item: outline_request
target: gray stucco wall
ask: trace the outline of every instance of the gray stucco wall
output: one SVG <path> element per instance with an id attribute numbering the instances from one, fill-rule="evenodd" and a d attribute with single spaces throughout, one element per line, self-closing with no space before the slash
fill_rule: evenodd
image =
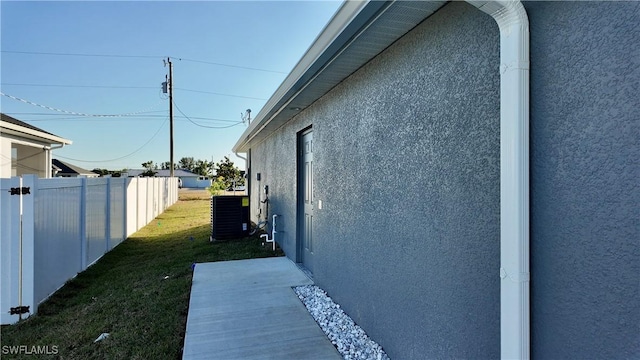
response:
<path id="1" fill-rule="evenodd" d="M 492 19 L 464 3 L 453 3 L 441 10 L 348 79 L 265 142 L 252 148 L 251 173 L 262 172 L 262 185 L 269 183 L 273 210 L 281 215 L 286 234 L 278 234 L 287 255 L 295 259 L 295 148 L 296 132 L 313 123 L 314 138 L 315 196 L 323 202 L 323 208 L 314 214 L 315 279 L 373 338 L 381 343 L 392 358 L 499 358 L 499 117 L 498 30 Z"/>
<path id="2" fill-rule="evenodd" d="M 318 105 L 327 109 L 314 134 L 316 141 L 316 197 L 323 200 L 325 209 L 316 213 L 316 281 L 394 358 L 413 359 L 438 358 L 499 358 L 499 174 L 499 114 L 498 31 L 491 19 L 465 3 L 453 3 L 442 9 L 324 98 Z"/>
<path id="3" fill-rule="evenodd" d="M 640 2 L 608 2 L 526 3 L 531 29 L 531 250 L 532 356 L 537 359 L 640 359 L 640 146 Z"/>
<path id="4" fill-rule="evenodd" d="M 296 261 L 296 240 L 297 160 L 296 156 L 297 132 L 311 125 L 312 119 L 299 116 L 285 125 L 265 141 L 251 149 L 250 165 L 251 209 L 251 217 L 254 222 L 267 219 L 271 225 L 273 214 L 277 214 L 277 242 L 284 251 L 292 260 Z M 269 188 L 269 202 L 268 215 L 266 204 L 260 203 L 258 199 L 264 201 L 265 197 L 263 189 L 266 184 Z M 259 172 L 261 180 L 257 182 L 256 177 Z M 258 208 L 262 209 L 260 219 L 258 215 Z M 271 229 L 270 225 L 264 229 L 270 233 Z"/>
<path id="5" fill-rule="evenodd" d="M 271 213 L 279 214 L 278 238 L 287 255 L 296 260 L 296 133 L 314 124 L 315 196 L 323 202 L 323 210 L 315 210 L 315 280 L 394 358 L 500 358 L 499 238 L 499 35 L 494 20 L 467 4 L 455 2 L 446 6 L 263 142 L 251 145 L 252 209 L 254 221 L 258 187 L 270 185 Z M 638 98 L 640 54 L 638 48 L 640 3 L 526 2 L 531 28 L 531 281 L 532 357 L 537 359 L 610 358 L 640 358 L 640 223 Z M 258 171 L 263 177 L 259 185 L 254 177 Z"/>

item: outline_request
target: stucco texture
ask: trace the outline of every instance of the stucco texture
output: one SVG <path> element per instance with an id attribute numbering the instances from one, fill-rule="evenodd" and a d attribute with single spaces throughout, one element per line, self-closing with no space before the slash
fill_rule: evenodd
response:
<path id="1" fill-rule="evenodd" d="M 394 359 L 500 358 L 500 255 L 499 32 L 494 20 L 466 3 L 452 1 L 262 142 L 251 144 L 252 212 L 256 221 L 257 193 L 265 184 L 270 186 L 270 214 L 279 214 L 277 239 L 289 257 L 299 261 L 296 244 L 297 138 L 299 132 L 312 125 L 314 134 L 314 194 L 324 205 L 314 213 L 314 279 Z M 639 122 L 640 2 L 556 2 L 526 2 L 531 31 L 531 150 L 531 354 L 534 359 L 617 359 L 640 358 L 640 261 Z M 259 171 L 262 181 L 254 180 Z"/>
<path id="2" fill-rule="evenodd" d="M 532 357 L 538 359 L 640 359 L 640 149 L 639 145 L 640 133 L 640 2 L 526 2 L 531 28 L 531 251 Z"/>
<path id="3" fill-rule="evenodd" d="M 498 28 L 492 19 L 465 3 L 452 3 L 420 25 L 264 142 L 252 148 L 251 172 L 262 172 L 262 185 L 270 184 L 271 209 L 280 215 L 285 234 L 277 234 L 288 256 L 295 258 L 296 132 L 313 123 L 315 198 L 323 201 L 323 210 L 316 209 L 314 217 L 314 279 L 394 358 L 498 358 L 499 354 L 499 104 Z"/>

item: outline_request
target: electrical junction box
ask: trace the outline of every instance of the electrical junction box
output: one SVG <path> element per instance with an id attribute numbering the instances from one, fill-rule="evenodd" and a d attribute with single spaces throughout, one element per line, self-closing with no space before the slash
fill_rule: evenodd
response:
<path id="1" fill-rule="evenodd" d="M 227 196 L 215 196 L 211 197 L 211 232 L 210 241 L 214 241 L 240 238 L 248 236 L 250 231 L 249 209 L 249 196 L 244 196 L 225 195 Z"/>

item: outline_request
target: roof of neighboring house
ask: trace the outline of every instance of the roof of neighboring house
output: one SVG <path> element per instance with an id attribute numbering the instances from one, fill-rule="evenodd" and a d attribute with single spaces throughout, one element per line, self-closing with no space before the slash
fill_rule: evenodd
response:
<path id="1" fill-rule="evenodd" d="M 0 113 L 0 126 L 2 129 L 2 133 L 8 133 L 12 135 L 26 138 L 52 144 L 63 144 L 67 145 L 72 144 L 72 141 L 58 136 L 49 132 L 12 117 L 3 113 Z"/>
<path id="2" fill-rule="evenodd" d="M 58 173 L 61 174 L 67 174 L 84 175 L 97 176 L 97 174 L 89 170 L 84 169 L 78 166 L 73 165 L 62 161 L 57 159 L 52 159 L 52 166 L 56 167 L 60 169 Z"/>
<path id="3" fill-rule="evenodd" d="M 444 5 L 448 1 L 396 1 L 392 2 L 372 0 L 368 1 L 345 1 L 299 61 L 241 136 L 233 148 L 233 152 L 247 152 L 252 143 L 258 143 L 265 139 L 278 128 L 327 93 L 338 84 L 372 59 Z"/>
<path id="4" fill-rule="evenodd" d="M 175 177 L 199 177 L 200 175 L 187 170 L 177 169 L 173 171 Z M 125 172 L 132 177 L 136 177 L 148 170 L 144 169 L 129 169 Z M 170 177 L 170 170 L 153 170 L 157 172 L 155 176 L 158 177 Z"/>

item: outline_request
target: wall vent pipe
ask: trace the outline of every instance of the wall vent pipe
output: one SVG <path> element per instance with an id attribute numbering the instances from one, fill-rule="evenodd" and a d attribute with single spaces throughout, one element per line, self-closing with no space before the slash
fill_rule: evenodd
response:
<path id="1" fill-rule="evenodd" d="M 260 237 L 264 239 L 266 244 L 267 243 L 272 243 L 272 248 L 274 252 L 276 249 L 275 234 L 277 233 L 276 228 L 276 219 L 278 215 L 274 214 L 272 217 L 271 230 L 271 239 L 269 239 L 269 235 L 267 234 L 262 234 Z"/>

